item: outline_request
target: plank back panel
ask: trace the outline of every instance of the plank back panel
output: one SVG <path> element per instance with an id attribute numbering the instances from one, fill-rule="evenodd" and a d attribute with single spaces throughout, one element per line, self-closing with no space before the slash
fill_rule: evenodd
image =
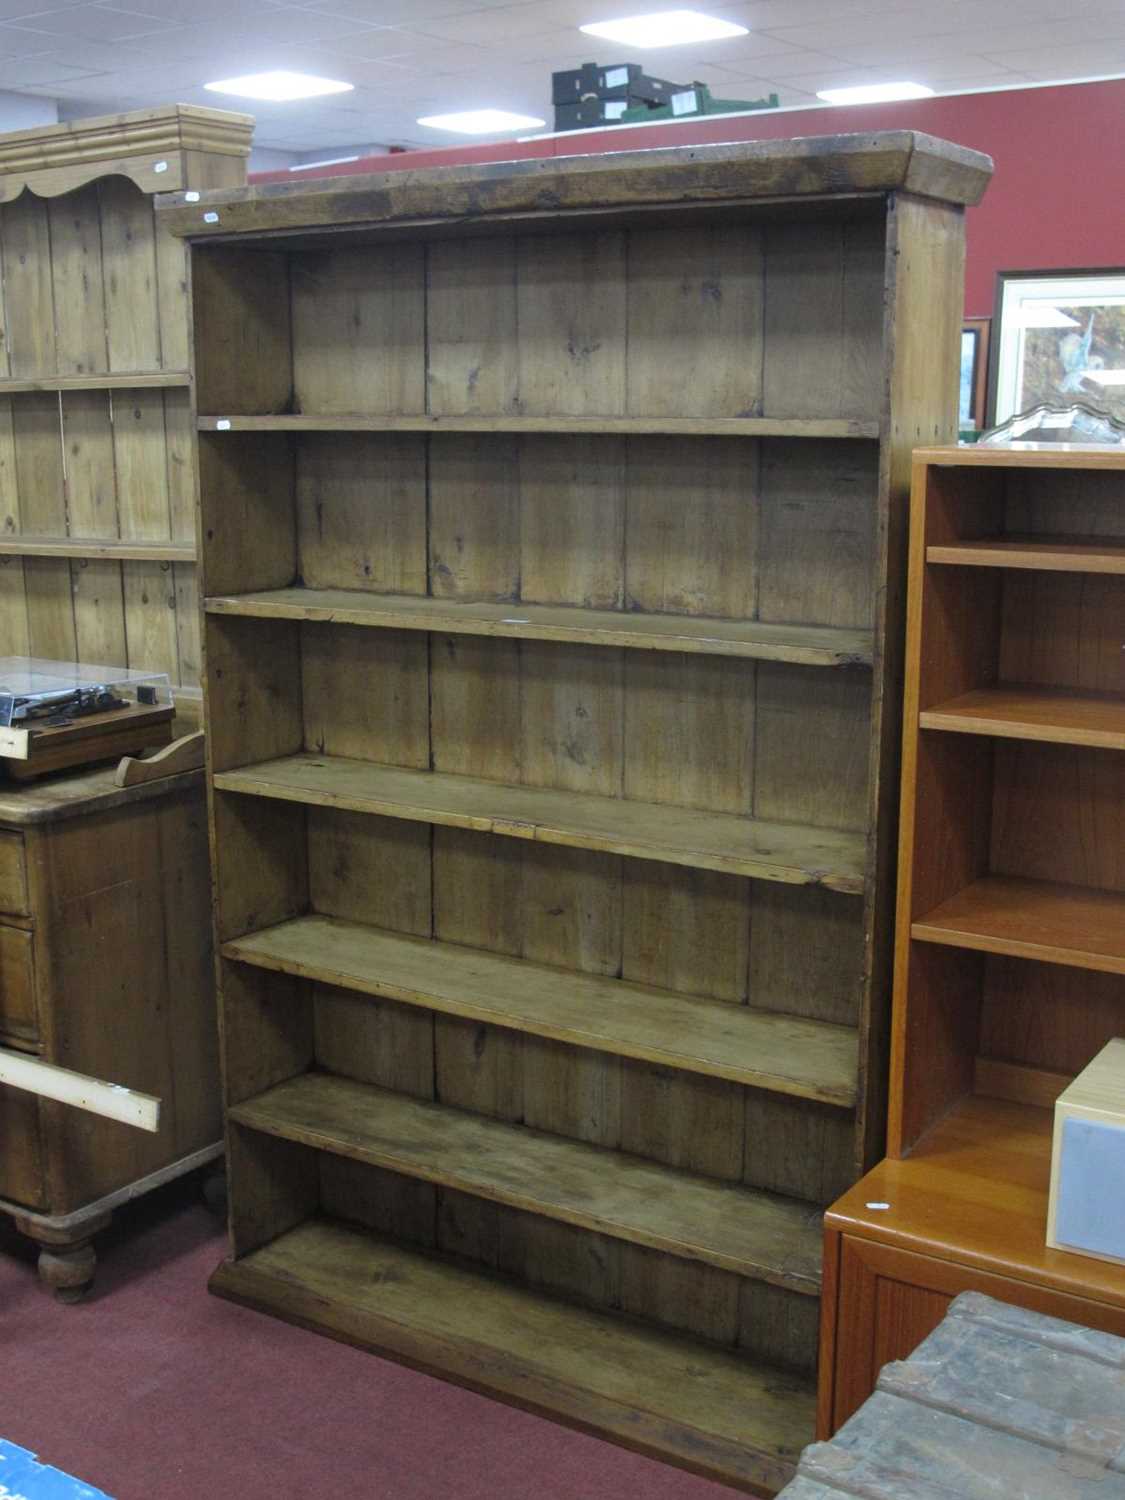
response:
<path id="1" fill-rule="evenodd" d="M 59 374 L 91 374 L 109 369 L 105 253 L 110 257 L 109 277 L 116 299 L 119 269 L 116 263 L 120 242 L 112 242 L 103 249 L 100 195 L 96 184 L 47 202 L 50 237 L 50 256 L 48 264 L 52 282 L 56 337 L 57 370 Z"/>
<path id="2" fill-rule="evenodd" d="M 392 413 L 413 413 L 425 410 L 424 331 L 424 254 L 419 244 L 382 249 L 328 251 L 304 261 L 292 280 L 294 398 L 297 411 Z"/>
<path id="3" fill-rule="evenodd" d="M 1125 988 L 1119 976 L 1081 971 L 1056 965 L 1035 963 L 991 954 L 985 960 L 981 999 L 979 1050 L 982 1057 L 1072 1076 L 1080 1072 L 1113 1037 L 1120 1036 L 1125 1023 Z"/>
<path id="4" fill-rule="evenodd" d="M 517 351 L 519 374 L 519 410 L 526 415 L 619 415 L 626 410 L 627 269 L 625 236 L 619 232 L 522 238 L 517 243 Z"/>
<path id="5" fill-rule="evenodd" d="M 829 410 L 848 417 L 879 417 L 884 394 L 869 375 L 882 359 L 882 317 L 885 268 L 884 227 L 881 221 L 855 221 L 823 225 L 820 233 L 810 234 L 804 225 L 771 226 L 765 237 L 764 265 L 767 288 L 764 324 L 763 414 L 781 416 L 820 415 Z"/>
<path id="6" fill-rule="evenodd" d="M 25 194 L 14 202 L 2 205 L 0 222 L 3 238 L 3 264 L 6 349 L 9 375 L 14 378 L 34 378 L 57 373 L 53 288 L 51 275 L 49 214 L 46 202 Z"/>
<path id="7" fill-rule="evenodd" d="M 628 239 L 627 408 L 632 415 L 756 416 L 762 412 L 762 347 L 765 288 L 761 230 L 745 225 L 631 231 Z M 688 350 L 706 350 L 704 358 L 687 354 Z"/>

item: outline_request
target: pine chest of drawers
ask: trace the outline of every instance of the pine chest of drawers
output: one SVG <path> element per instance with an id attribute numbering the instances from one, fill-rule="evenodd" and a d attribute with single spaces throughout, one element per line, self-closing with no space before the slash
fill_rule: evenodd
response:
<path id="1" fill-rule="evenodd" d="M 95 1261 L 89 1241 L 119 1203 L 219 1155 L 221 1135 L 203 776 L 196 771 L 125 789 L 115 787 L 113 768 L 57 777 L 27 788 L 0 783 L 0 1046 L 26 1052 L 52 1063 L 156 1095 L 162 1103 L 160 1132 L 154 1135 L 0 1085 L 0 1209 L 41 1246 L 40 1270 L 46 1283 L 68 1298 L 80 1295 L 92 1279 Z"/>

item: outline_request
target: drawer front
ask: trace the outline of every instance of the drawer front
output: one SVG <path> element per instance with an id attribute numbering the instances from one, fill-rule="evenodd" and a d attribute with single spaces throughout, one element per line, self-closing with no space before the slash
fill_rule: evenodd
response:
<path id="1" fill-rule="evenodd" d="M 27 915 L 28 910 L 24 842 L 21 834 L 0 830 L 0 913 Z"/>
<path id="2" fill-rule="evenodd" d="M 829 1432 L 820 1431 L 822 1437 L 831 1436 L 874 1391 L 881 1366 L 893 1360 L 904 1360 L 941 1322 L 953 1297 L 964 1291 L 977 1291 L 1013 1305 L 1125 1337 L 1125 1309 L 970 1267 L 844 1234 L 841 1247 L 836 1314 L 834 1371 L 821 1370 L 821 1379 L 834 1378 Z"/>
<path id="3" fill-rule="evenodd" d="M 34 980 L 33 933 L 18 928 L 0 925 L 0 1034 L 32 1042 L 38 1038 L 38 1022 Z"/>

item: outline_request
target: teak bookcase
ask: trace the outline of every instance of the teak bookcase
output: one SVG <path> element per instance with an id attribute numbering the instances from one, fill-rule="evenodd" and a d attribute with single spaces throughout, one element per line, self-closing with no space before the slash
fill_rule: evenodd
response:
<path id="1" fill-rule="evenodd" d="M 167 671 L 175 685 L 198 692 L 200 680 L 199 606 L 196 583 L 194 423 L 190 316 L 183 245 L 154 222 L 156 189 L 241 186 L 254 122 L 247 115 L 175 106 L 0 135 L 0 653 Z"/>
<path id="2" fill-rule="evenodd" d="M 888 1158 L 833 1207 L 827 1220 L 820 1430 L 827 1435 L 868 1396 L 882 1363 L 905 1356 L 938 1323 L 951 1296 L 967 1288 L 1116 1334 L 1125 1334 L 1125 1283 L 1120 1268 L 1045 1246 L 1054 1098 L 1110 1039 L 1125 1028 L 1125 452 L 1029 445 L 1009 450 L 941 448 L 917 453 L 914 474 L 903 792 Z"/>
<path id="3" fill-rule="evenodd" d="M 910 442 L 954 430 L 965 203 L 984 191 L 988 159 L 904 133 L 414 172 L 172 201 L 165 222 L 191 238 L 199 383 L 206 676 L 230 1151 L 232 1253 L 211 1284 L 221 1293 L 753 1488 L 777 1488 L 812 1430 L 821 1207 L 880 1151 L 894 767 L 900 548 Z"/>

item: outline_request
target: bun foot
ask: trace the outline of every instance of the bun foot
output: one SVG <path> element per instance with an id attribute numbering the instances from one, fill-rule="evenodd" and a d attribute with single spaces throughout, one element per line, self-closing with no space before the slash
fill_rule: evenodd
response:
<path id="1" fill-rule="evenodd" d="M 83 1299 L 93 1283 L 96 1267 L 96 1253 L 89 1242 L 77 1246 L 41 1248 L 38 1259 L 38 1274 L 42 1285 L 53 1292 L 59 1301 L 72 1304 Z"/>

